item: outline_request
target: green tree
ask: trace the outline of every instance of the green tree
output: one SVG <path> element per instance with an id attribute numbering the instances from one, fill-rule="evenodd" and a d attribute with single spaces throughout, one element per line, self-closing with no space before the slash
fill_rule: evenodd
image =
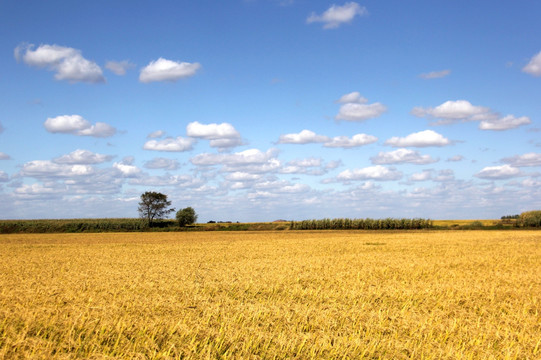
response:
<path id="1" fill-rule="evenodd" d="M 192 207 L 188 207 L 178 211 L 176 214 L 176 218 L 178 222 L 179 226 L 183 227 L 189 225 L 194 224 L 197 220 L 197 215 Z"/>
<path id="2" fill-rule="evenodd" d="M 141 199 L 138 210 L 140 214 L 141 218 L 147 219 L 149 226 L 152 226 L 152 222 L 155 220 L 162 219 L 168 214 L 175 211 L 175 209 L 170 207 L 172 202 L 167 200 L 167 196 L 161 193 L 155 192 L 149 192 L 147 191 L 141 195 Z"/>

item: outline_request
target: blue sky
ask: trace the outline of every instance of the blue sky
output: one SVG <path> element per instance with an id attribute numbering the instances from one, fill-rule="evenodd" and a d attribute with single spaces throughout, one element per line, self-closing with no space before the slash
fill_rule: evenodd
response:
<path id="1" fill-rule="evenodd" d="M 495 218 L 541 207 L 541 45 L 540 1 L 369 1 L 248 0 L 204 1 L 58 1 L 38 2 L 4 1 L 0 3 L 0 172 L 0 218 L 136 217 L 140 193 L 153 190 L 167 194 L 176 209 L 193 206 L 201 220 L 262 221 L 332 217 L 422 217 L 436 219 L 468 219 Z"/>

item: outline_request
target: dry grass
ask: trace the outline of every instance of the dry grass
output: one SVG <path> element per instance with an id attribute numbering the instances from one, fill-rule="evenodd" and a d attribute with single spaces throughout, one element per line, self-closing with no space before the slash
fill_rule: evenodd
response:
<path id="1" fill-rule="evenodd" d="M 446 359 L 532 359 L 541 357 L 541 231 L 480 231 L 358 232 L 348 231 L 282 232 L 195 232 L 189 233 L 0 235 L 0 358 L 71 359 L 75 358 L 184 359 L 279 359 L 435 358 Z"/>

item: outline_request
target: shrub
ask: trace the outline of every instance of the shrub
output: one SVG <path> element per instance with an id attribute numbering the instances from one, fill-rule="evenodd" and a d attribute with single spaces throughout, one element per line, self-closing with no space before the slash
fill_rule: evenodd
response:
<path id="1" fill-rule="evenodd" d="M 188 207 L 178 211 L 176 214 L 176 218 L 179 225 L 179 226 L 184 227 L 188 225 L 194 224 L 197 220 L 197 214 L 196 214 L 194 209 L 190 207 Z"/>
<path id="2" fill-rule="evenodd" d="M 541 210 L 537 210 L 533 211 L 529 211 L 521 213 L 519 219 L 520 225 L 524 227 L 541 227 Z"/>

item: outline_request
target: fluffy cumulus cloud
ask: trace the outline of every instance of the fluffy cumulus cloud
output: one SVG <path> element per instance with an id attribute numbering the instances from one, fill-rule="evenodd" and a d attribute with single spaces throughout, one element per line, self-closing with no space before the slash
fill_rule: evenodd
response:
<path id="1" fill-rule="evenodd" d="M 502 159 L 501 161 L 505 163 L 509 164 L 514 167 L 528 167 L 541 166 L 541 153 L 535 153 L 528 153 L 521 155 L 516 155 L 512 157 Z"/>
<path id="2" fill-rule="evenodd" d="M 336 28 L 345 23 L 349 23 L 357 16 L 362 16 L 368 14 L 367 8 L 361 6 L 355 2 L 349 2 L 341 6 L 333 5 L 328 9 L 321 14 L 312 13 L 307 19 L 306 21 L 308 24 L 316 22 L 320 22 L 323 23 L 323 29 L 331 29 Z"/>
<path id="3" fill-rule="evenodd" d="M 116 132 L 115 128 L 103 122 L 98 122 L 93 125 L 90 122 L 79 115 L 64 115 L 51 118 L 49 118 L 45 121 L 44 126 L 47 131 L 53 133 L 61 133 L 81 136 L 104 137 L 108 137 L 113 136 Z"/>
<path id="4" fill-rule="evenodd" d="M 532 57 L 528 64 L 522 68 L 522 71 L 526 73 L 530 74 L 534 76 L 541 76 L 541 52 L 538 53 Z"/>
<path id="5" fill-rule="evenodd" d="M 440 105 L 434 108 L 430 107 L 425 108 L 421 107 L 416 107 L 412 110 L 412 114 L 419 117 L 425 117 L 433 119 L 437 119 L 437 124 L 448 124 L 463 121 L 469 121 L 482 120 L 491 113 L 490 109 L 485 107 L 472 105 L 469 101 L 463 100 L 457 100 L 455 101 L 447 101 Z"/>
<path id="6" fill-rule="evenodd" d="M 12 158 L 8 155 L 8 154 L 1 152 L 0 153 L 0 160 L 8 160 Z"/>
<path id="7" fill-rule="evenodd" d="M 413 150 L 401 148 L 394 151 L 388 152 L 379 152 L 378 155 L 371 158 L 372 163 L 381 165 L 386 164 L 394 164 L 407 163 L 416 164 L 420 165 L 433 163 L 438 161 L 437 159 L 433 159 L 430 155 L 422 155 L 418 152 Z"/>
<path id="8" fill-rule="evenodd" d="M 77 149 L 69 154 L 64 155 L 57 158 L 53 160 L 54 163 L 61 164 L 98 164 L 106 162 L 112 160 L 113 156 L 101 154 L 94 153 L 90 151 L 86 150 Z"/>
<path id="9" fill-rule="evenodd" d="M 109 69 L 111 71 L 115 74 L 121 76 L 125 75 L 128 70 L 135 67 L 135 64 L 133 64 L 126 60 L 122 61 L 108 61 L 105 66 L 105 68 Z"/>
<path id="10" fill-rule="evenodd" d="M 419 77 L 423 78 L 424 79 L 431 79 L 442 78 L 448 76 L 451 72 L 451 71 L 447 69 L 448 70 L 434 71 L 427 73 L 420 74 Z"/>
<path id="11" fill-rule="evenodd" d="M 339 181 L 347 182 L 357 180 L 364 180 L 387 181 L 398 180 L 402 178 L 403 174 L 395 169 L 386 167 L 379 165 L 358 169 L 351 170 L 349 169 L 339 173 L 336 179 Z"/>
<path id="12" fill-rule="evenodd" d="M 387 109 L 385 106 L 379 103 L 368 104 L 368 100 L 358 92 L 351 92 L 340 97 L 336 102 L 342 104 L 337 115 L 335 117 L 336 120 L 356 121 L 362 121 L 382 115 Z"/>
<path id="13" fill-rule="evenodd" d="M 479 173 L 475 174 L 476 177 L 483 179 L 497 180 L 500 179 L 507 179 L 515 177 L 522 175 L 520 169 L 506 164 L 505 165 L 488 167 L 483 168 Z"/>
<path id="14" fill-rule="evenodd" d="M 139 168 L 132 164 L 128 161 L 124 161 L 120 162 L 116 162 L 113 164 L 113 168 L 118 171 L 119 174 L 124 177 L 136 177 L 142 172 Z"/>
<path id="15" fill-rule="evenodd" d="M 35 49 L 34 44 L 21 44 L 15 48 L 14 52 L 15 58 L 19 61 L 21 60 L 28 65 L 36 67 L 43 67 L 55 72 L 55 79 L 60 80 L 66 80 L 72 82 L 82 82 L 95 83 L 106 82 L 102 70 L 95 62 L 87 60 L 82 56 L 81 51 L 73 48 L 55 45 L 41 45 Z"/>
<path id="16" fill-rule="evenodd" d="M 249 149 L 244 151 L 230 154 L 215 154 L 203 153 L 197 155 L 191 159 L 192 164 L 199 166 L 214 166 L 218 165 L 223 166 L 223 170 L 227 172 L 242 171 L 257 173 L 275 171 L 282 165 L 276 157 L 276 149 L 271 149 L 265 152 L 257 149 Z"/>
<path id="17" fill-rule="evenodd" d="M 482 130 L 507 130 L 516 128 L 520 126 L 530 124 L 531 120 L 527 116 L 517 117 L 513 115 L 501 116 L 496 112 L 487 107 L 472 105 L 469 101 L 463 100 L 457 100 L 455 101 L 447 101 L 440 105 L 434 108 L 428 107 L 416 107 L 412 110 L 412 114 L 419 117 L 425 117 L 434 120 L 434 125 L 443 125 L 461 122 L 480 121 L 479 128 Z"/>
<path id="18" fill-rule="evenodd" d="M 210 124 L 202 124 L 198 122 L 193 122 L 188 124 L 186 129 L 187 135 L 194 138 L 204 139 L 210 141 L 210 146 L 222 149 L 229 148 L 242 145 L 241 137 L 237 130 L 229 123 L 224 123 L 218 124 L 214 123 Z"/>
<path id="19" fill-rule="evenodd" d="M 518 118 L 512 115 L 508 115 L 502 118 L 498 117 L 481 121 L 479 128 L 482 130 L 494 130 L 499 131 L 513 129 L 523 125 L 527 125 L 531 123 L 530 117 L 523 116 Z"/>
<path id="20" fill-rule="evenodd" d="M 354 121 L 356 122 L 378 117 L 388 110 L 384 105 L 378 102 L 370 104 L 353 102 L 354 103 L 346 103 L 342 104 L 337 115 L 335 117 L 336 120 Z"/>
<path id="21" fill-rule="evenodd" d="M 425 130 L 417 133 L 413 133 L 405 137 L 393 137 L 384 142 L 386 144 L 395 147 L 429 147 L 434 146 L 439 147 L 449 145 L 453 142 L 446 138 L 442 135 L 434 131 L 430 130 Z"/>
<path id="22" fill-rule="evenodd" d="M 92 166 L 84 164 L 60 164 L 47 160 L 36 160 L 25 163 L 22 167 L 20 174 L 21 176 L 25 176 L 37 178 L 62 177 L 87 176 L 95 172 Z"/>
<path id="23" fill-rule="evenodd" d="M 329 141 L 329 137 L 321 135 L 318 135 L 312 131 L 304 129 L 299 133 L 293 133 L 280 135 L 278 143 L 283 144 L 300 144 L 319 143 L 323 143 Z"/>
<path id="24" fill-rule="evenodd" d="M 185 138 L 181 137 L 171 138 L 173 137 L 168 137 L 161 140 L 149 140 L 143 145 L 143 149 L 148 150 L 156 151 L 173 152 L 181 152 L 188 151 L 193 149 L 194 139 Z"/>
<path id="25" fill-rule="evenodd" d="M 163 81 L 176 81 L 183 78 L 194 76 L 201 67 L 200 63 L 177 62 L 159 57 L 159 60 L 152 61 L 145 67 L 140 72 L 139 80 L 144 83 Z"/>
<path id="26" fill-rule="evenodd" d="M 159 157 L 158 157 L 146 162 L 145 161 L 144 167 L 148 169 L 156 169 L 173 170 L 177 170 L 180 166 L 179 162 L 176 160 Z"/>
<path id="27" fill-rule="evenodd" d="M 374 136 L 365 134 L 357 134 L 349 138 L 345 136 L 340 136 L 334 137 L 328 141 L 324 143 L 324 147 L 337 148 L 335 147 L 345 148 L 349 148 L 358 147 L 374 143 L 378 141 L 378 138 Z"/>

